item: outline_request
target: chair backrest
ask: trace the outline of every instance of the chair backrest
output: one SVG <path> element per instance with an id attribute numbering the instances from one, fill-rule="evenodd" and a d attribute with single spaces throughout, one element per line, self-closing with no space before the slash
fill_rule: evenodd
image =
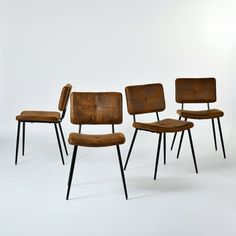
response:
<path id="1" fill-rule="evenodd" d="M 141 85 L 127 86 L 125 89 L 126 96 L 127 102 L 127 106 L 129 114 L 133 115 L 140 114 L 155 112 L 159 112 L 165 110 L 165 103 L 164 92 L 162 84 L 158 83 L 154 84 L 149 84 Z"/>
<path id="2" fill-rule="evenodd" d="M 122 115 L 123 117 L 122 108 L 122 94 L 118 92 L 72 92 L 70 99 L 70 117 L 71 123 L 76 124 L 118 124 L 122 123 Z"/>
<path id="3" fill-rule="evenodd" d="M 175 80 L 176 96 L 176 102 L 181 103 L 208 103 L 215 102 L 216 100 L 216 82 L 215 78 L 179 78 Z"/>
<path id="4" fill-rule="evenodd" d="M 68 83 L 68 84 L 65 85 L 62 89 L 58 105 L 58 109 L 63 112 L 62 113 L 61 119 L 63 119 L 65 115 L 66 110 L 69 99 L 70 94 L 72 89 L 72 85 Z"/>

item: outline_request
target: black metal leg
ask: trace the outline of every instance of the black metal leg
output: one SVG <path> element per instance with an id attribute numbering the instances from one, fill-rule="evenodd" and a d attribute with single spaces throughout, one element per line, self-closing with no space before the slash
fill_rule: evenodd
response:
<path id="1" fill-rule="evenodd" d="M 179 145 L 177 155 L 177 160 L 179 157 L 180 151 L 182 144 L 183 137 L 184 135 L 184 131 L 182 131 L 181 134 Z"/>
<path id="2" fill-rule="evenodd" d="M 163 145 L 164 157 L 164 166 L 166 163 L 166 133 L 163 133 L 163 139 L 164 137 L 163 141 Z"/>
<path id="3" fill-rule="evenodd" d="M 225 159 L 226 157 L 224 144 L 222 131 L 220 122 L 220 118 L 219 117 L 217 118 L 219 130 L 222 147 L 222 149 L 223 153 Z"/>
<path id="4" fill-rule="evenodd" d="M 15 165 L 17 165 L 18 152 L 19 144 L 20 131 L 20 127 L 21 123 L 22 122 L 18 121 L 17 132 L 16 146 L 15 161 Z"/>
<path id="5" fill-rule="evenodd" d="M 70 191 L 73 175 L 74 169 L 76 157 L 77 151 L 78 146 L 74 146 L 73 154 L 72 157 L 70 170 L 69 174 L 68 183 L 67 191 L 66 200 L 70 199 L 69 198 Z"/>
<path id="6" fill-rule="evenodd" d="M 128 200 L 128 195 L 126 185 L 125 177 L 123 169 L 122 161 L 121 156 L 119 145 L 116 145 L 117 151 L 119 162 L 121 174 L 123 183 L 124 190 L 125 194 L 126 200 Z"/>
<path id="7" fill-rule="evenodd" d="M 171 149 L 169 150 L 172 150 L 174 145 L 177 134 L 177 132 L 175 132 L 174 135 L 171 146 Z M 179 116 L 178 120 L 181 120 L 181 116 Z"/>
<path id="8" fill-rule="evenodd" d="M 175 132 L 174 135 L 171 146 L 171 149 L 169 150 L 173 150 L 173 148 L 177 134 L 177 132 Z"/>
<path id="9" fill-rule="evenodd" d="M 135 129 L 135 130 L 132 140 L 128 153 L 124 168 L 124 171 L 126 169 L 129 159 L 133 146 L 135 140 L 138 130 L 139 129 Z"/>
<path id="10" fill-rule="evenodd" d="M 63 165 L 64 165 L 64 160 L 62 150 L 60 141 L 57 127 L 56 123 L 54 123 L 54 125 L 56 133 L 58 144 L 60 152 Z"/>
<path id="11" fill-rule="evenodd" d="M 217 144 L 216 135 L 215 128 L 214 119 L 211 119 L 212 121 L 213 134 L 215 147 L 215 150 L 217 150 Z"/>
<path id="12" fill-rule="evenodd" d="M 59 127 L 61 135 L 63 142 L 65 151 L 67 156 L 68 156 L 68 153 L 65 140 L 63 132 L 60 121 L 58 124 L 59 124 Z"/>
<path id="13" fill-rule="evenodd" d="M 22 156 L 24 156 L 25 146 L 25 122 L 23 122 L 23 127 L 22 140 Z"/>
<path id="14" fill-rule="evenodd" d="M 196 161 L 194 149 L 191 135 L 190 128 L 188 131 L 190 144 L 193 158 L 195 169 L 196 173 L 198 173 L 198 170 Z"/>
<path id="15" fill-rule="evenodd" d="M 157 171 L 159 159 L 160 150 L 162 135 L 162 133 L 159 133 L 159 137 L 157 150 L 156 159 L 155 167 L 154 176 L 154 180 L 156 180 Z"/>

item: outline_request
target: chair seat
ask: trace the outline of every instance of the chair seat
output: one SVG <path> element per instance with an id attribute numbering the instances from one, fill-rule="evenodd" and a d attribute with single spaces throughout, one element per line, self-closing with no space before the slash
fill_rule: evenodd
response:
<path id="1" fill-rule="evenodd" d="M 71 145 L 79 146 L 92 147 L 103 147 L 108 146 L 119 145 L 125 143 L 125 138 L 123 134 L 122 133 L 102 134 L 98 135 L 88 134 L 70 133 L 68 141 Z"/>
<path id="2" fill-rule="evenodd" d="M 160 133 L 177 132 L 185 130 L 187 130 L 193 127 L 193 123 L 192 122 L 184 121 L 173 119 L 165 119 L 160 121 L 149 123 L 135 122 L 133 123 L 133 127 L 139 129 L 154 132 Z"/>
<path id="3" fill-rule="evenodd" d="M 190 110 L 177 110 L 177 115 L 178 113 L 181 117 L 193 119 L 209 119 L 221 117 L 224 115 L 224 112 L 220 110 L 216 109 L 210 109 L 208 110 L 200 110 L 196 111 Z"/>
<path id="4" fill-rule="evenodd" d="M 20 115 L 16 116 L 16 120 L 20 121 L 33 122 L 59 122 L 60 120 L 60 114 L 59 112 L 49 111 L 22 111 Z"/>

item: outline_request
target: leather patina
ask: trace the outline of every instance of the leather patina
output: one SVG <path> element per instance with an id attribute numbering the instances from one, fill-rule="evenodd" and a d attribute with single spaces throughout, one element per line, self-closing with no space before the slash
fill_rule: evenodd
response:
<path id="1" fill-rule="evenodd" d="M 72 124 L 87 125 L 115 124 L 119 124 L 122 123 L 122 118 L 123 114 L 122 109 L 122 94 L 118 92 L 73 92 L 70 97 L 70 119 Z M 71 133 L 68 140 L 71 145 L 74 145 L 90 147 L 100 147 L 118 145 L 125 143 L 125 136 L 121 133 L 97 134 L 89 134 Z"/>
<path id="2" fill-rule="evenodd" d="M 57 111 L 42 111 L 30 110 L 26 110 L 19 113 L 21 114 L 16 116 L 16 120 L 23 122 L 60 122 L 61 120 L 61 113 Z M 69 97 L 72 87 L 72 85 L 70 84 L 66 84 L 62 89 L 59 101 L 58 106 L 59 111 L 65 111 L 68 103 Z"/>

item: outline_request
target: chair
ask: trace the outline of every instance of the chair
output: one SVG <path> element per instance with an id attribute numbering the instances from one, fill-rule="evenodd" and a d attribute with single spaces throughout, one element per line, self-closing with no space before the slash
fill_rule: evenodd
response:
<path id="1" fill-rule="evenodd" d="M 225 150 L 222 131 L 220 121 L 220 117 L 224 117 L 224 112 L 220 110 L 216 109 L 210 109 L 210 103 L 216 102 L 216 78 L 179 78 L 175 80 L 176 96 L 176 102 L 182 104 L 181 109 L 177 110 L 177 114 L 179 115 L 179 119 L 184 118 L 185 120 L 190 119 L 204 120 L 209 119 L 211 120 L 214 140 L 215 150 L 217 150 L 217 143 L 216 136 L 214 119 L 217 119 L 219 130 L 220 137 L 222 148 L 224 158 L 226 158 Z M 184 103 L 207 103 L 207 110 L 184 110 Z M 179 149 L 181 148 L 182 140 L 184 133 L 183 131 L 180 138 Z M 176 132 L 171 145 L 171 151 L 173 148 L 176 136 Z"/>
<path id="2" fill-rule="evenodd" d="M 164 111 L 165 109 L 165 103 L 164 92 L 162 84 L 157 83 L 155 84 L 138 85 L 130 86 L 126 87 L 125 90 L 127 102 L 128 113 L 133 116 L 133 126 L 135 129 L 131 144 L 128 153 L 124 168 L 126 169 L 130 156 L 134 143 L 137 134 L 139 130 L 151 132 L 155 133 L 159 133 L 159 137 L 157 150 L 155 167 L 154 176 L 154 180 L 156 179 L 159 157 L 162 135 L 163 133 L 164 143 L 164 165 L 166 162 L 166 133 L 183 132 L 181 131 L 187 130 L 188 132 L 191 149 L 195 168 L 196 173 L 198 173 L 197 165 L 195 155 L 190 129 L 194 126 L 192 122 L 170 119 L 171 118 L 160 120 L 159 117 L 159 112 Z M 149 113 L 156 113 L 157 121 L 153 122 L 145 123 L 136 121 L 136 115 L 147 114 Z"/>
<path id="3" fill-rule="evenodd" d="M 15 165 L 17 165 L 18 157 L 18 153 L 19 143 L 20 133 L 21 123 L 23 124 L 22 143 L 22 154 L 24 157 L 25 147 L 25 129 L 26 123 L 53 123 L 54 125 L 57 139 L 60 153 L 62 162 L 64 166 L 64 161 L 60 140 L 57 126 L 58 124 L 59 128 L 62 138 L 66 154 L 67 155 L 69 154 L 68 153 L 62 129 L 61 124 L 62 121 L 65 116 L 68 102 L 70 93 L 72 88 L 71 84 L 66 84 L 62 89 L 58 106 L 58 111 L 33 111 L 29 110 L 23 111 L 18 116 L 17 114 L 16 119 L 18 122 L 17 133 L 16 148 L 15 161 Z"/>
<path id="4" fill-rule="evenodd" d="M 70 144 L 74 146 L 73 153 L 69 175 L 67 192 L 66 199 L 68 201 L 70 192 L 74 169 L 78 146 L 91 147 L 97 147 L 116 146 L 123 185 L 126 199 L 128 199 L 128 197 L 126 185 L 121 156 L 119 145 L 125 143 L 125 136 L 121 133 L 115 132 L 114 125 L 122 123 L 122 94 L 117 92 L 72 92 L 70 99 L 70 104 L 71 111 L 70 115 L 71 123 L 74 124 L 79 125 L 79 133 L 70 133 L 68 140 Z M 112 125 L 112 132 L 107 134 L 82 134 L 81 129 L 82 125 L 106 125 L 104 124 Z"/>

